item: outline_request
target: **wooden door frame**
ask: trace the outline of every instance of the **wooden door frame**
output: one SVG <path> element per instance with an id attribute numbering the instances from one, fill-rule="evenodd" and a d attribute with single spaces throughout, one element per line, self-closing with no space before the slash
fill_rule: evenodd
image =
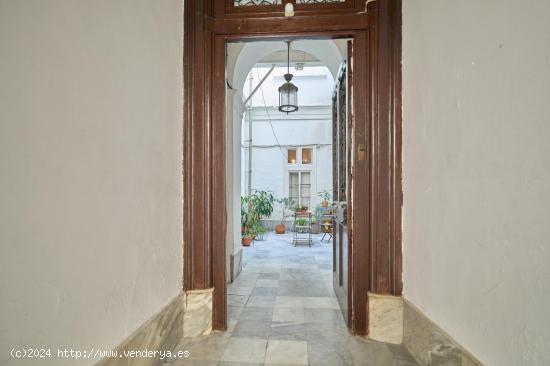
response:
<path id="1" fill-rule="evenodd" d="M 357 0 L 348 0 L 349 9 L 340 9 L 337 14 L 328 15 L 321 5 L 298 11 L 293 18 L 285 18 L 280 12 L 269 14 L 230 14 L 226 13 L 227 0 L 184 0 L 184 56 L 183 187 L 184 291 L 213 288 L 213 328 L 219 330 L 226 329 L 226 299 L 225 242 L 226 238 L 225 175 L 225 42 L 235 40 L 350 37 L 354 39 L 354 49 L 356 64 L 353 92 L 357 141 L 351 141 L 352 156 L 356 155 L 357 143 L 365 143 L 367 147 L 366 161 L 357 162 L 354 180 L 366 183 L 352 190 L 353 211 L 351 219 L 354 240 L 350 253 L 352 318 L 351 327 L 355 334 L 366 334 L 368 329 L 368 292 L 383 294 L 401 295 L 401 202 L 401 4 L 401 0 L 378 0 L 367 3 Z M 366 76 L 364 80 L 358 80 L 358 73 Z"/>

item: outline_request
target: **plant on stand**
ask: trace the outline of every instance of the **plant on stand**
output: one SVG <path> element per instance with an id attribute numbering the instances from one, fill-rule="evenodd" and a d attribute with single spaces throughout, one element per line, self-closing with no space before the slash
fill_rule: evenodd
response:
<path id="1" fill-rule="evenodd" d="M 311 225 L 311 233 L 314 234 L 319 234 L 320 230 L 319 224 L 317 218 L 317 211 L 316 209 L 314 213 L 313 213 Z"/>
<path id="2" fill-rule="evenodd" d="M 284 197 L 284 198 L 277 199 L 276 201 L 281 209 L 281 216 L 282 216 L 280 224 L 276 225 L 275 230 L 277 234 L 284 234 L 286 230 L 285 222 L 287 211 L 291 208 L 292 204 L 292 200 L 288 197 Z"/>
<path id="3" fill-rule="evenodd" d="M 301 213 L 302 214 L 307 212 L 309 208 L 307 205 L 297 205 L 295 208 L 295 212 L 299 214 Z"/>
<path id="4" fill-rule="evenodd" d="M 321 198 L 323 200 L 321 204 L 324 208 L 327 208 L 328 206 L 332 196 L 329 191 L 325 190 L 324 190 L 320 192 L 317 192 L 317 196 Z"/>

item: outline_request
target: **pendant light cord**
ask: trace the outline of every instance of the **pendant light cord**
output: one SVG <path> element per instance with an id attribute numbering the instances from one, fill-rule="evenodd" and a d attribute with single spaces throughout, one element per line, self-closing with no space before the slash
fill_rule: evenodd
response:
<path id="1" fill-rule="evenodd" d="M 270 115 L 265 98 L 262 86 L 260 84 L 260 90 L 263 102 L 263 105 L 265 109 L 269 124 L 271 128 L 272 133 L 275 139 L 277 146 L 279 149 L 282 155 L 285 160 L 288 160 L 288 156 L 284 151 L 282 146 L 275 132 L 274 126 L 273 126 Z M 258 76 L 258 78 L 260 77 L 259 73 L 258 68 L 256 68 L 256 72 Z"/>
<path id="2" fill-rule="evenodd" d="M 290 56 L 290 41 L 287 41 L 287 74 L 290 74 L 289 70 L 290 60 L 289 62 Z"/>

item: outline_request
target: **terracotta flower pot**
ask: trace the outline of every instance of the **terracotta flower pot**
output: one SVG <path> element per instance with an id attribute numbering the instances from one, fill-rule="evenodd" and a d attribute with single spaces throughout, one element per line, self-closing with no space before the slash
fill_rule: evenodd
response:
<path id="1" fill-rule="evenodd" d="M 242 237 L 242 245 L 245 247 L 249 247 L 252 241 L 252 238 L 250 237 Z"/>
<path id="2" fill-rule="evenodd" d="M 275 230 L 276 234 L 284 234 L 286 230 L 286 229 L 284 224 L 279 224 L 275 226 Z"/>

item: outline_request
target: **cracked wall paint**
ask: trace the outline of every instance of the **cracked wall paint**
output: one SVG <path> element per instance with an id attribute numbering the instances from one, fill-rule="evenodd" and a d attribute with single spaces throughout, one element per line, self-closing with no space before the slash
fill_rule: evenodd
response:
<path id="1" fill-rule="evenodd" d="M 550 365 L 550 322 L 547 312 L 550 307 L 550 289 L 548 273 L 550 227 L 548 223 L 550 174 L 548 160 L 550 149 L 548 108 L 550 101 L 550 2 L 542 0 L 528 2 L 502 1 L 421 1 L 403 1 L 403 159 L 404 193 L 403 247 L 404 253 L 404 296 L 484 363 L 490 365 Z"/>

